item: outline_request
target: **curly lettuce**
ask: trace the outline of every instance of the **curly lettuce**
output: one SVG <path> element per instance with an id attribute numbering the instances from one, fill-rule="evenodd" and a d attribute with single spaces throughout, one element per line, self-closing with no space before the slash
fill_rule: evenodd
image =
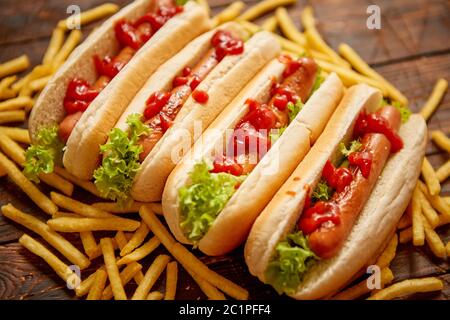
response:
<path id="1" fill-rule="evenodd" d="M 289 120 L 289 124 L 293 121 L 298 114 L 300 112 L 304 105 L 300 99 L 295 103 L 290 102 L 287 104 Z"/>
<path id="2" fill-rule="evenodd" d="M 266 281 L 273 286 L 279 294 L 284 293 L 294 293 L 301 282 L 304 275 L 318 259 L 309 247 L 307 239 L 300 230 L 294 233 L 288 234 L 285 240 L 278 243 L 275 250 L 275 254 L 268 266 L 265 272 Z"/>
<path id="3" fill-rule="evenodd" d="M 381 105 L 381 107 L 383 107 L 387 105 L 390 105 L 394 107 L 399 110 L 401 117 L 401 121 L 402 123 L 406 123 L 409 119 L 412 113 L 412 112 L 407 105 L 402 105 L 400 102 L 396 101 L 392 101 L 384 99 L 383 98 Z"/>
<path id="4" fill-rule="evenodd" d="M 36 136 L 36 142 L 30 146 L 28 148 L 25 153 L 26 160 L 24 164 L 23 174 L 29 179 L 37 183 L 39 182 L 38 175 L 42 173 L 49 173 L 53 172 L 55 164 L 60 163 L 62 158 L 64 143 L 59 139 L 58 132 L 58 125 L 54 125 L 50 127 L 40 129 Z"/>
<path id="5" fill-rule="evenodd" d="M 320 89 L 319 88 L 325 80 L 325 78 L 322 74 L 322 71 L 320 67 L 319 67 L 317 71 L 315 79 L 311 92 L 310 97 L 316 90 Z"/>
<path id="6" fill-rule="evenodd" d="M 326 181 L 320 180 L 314 189 L 310 199 L 314 202 L 319 201 L 326 201 L 330 199 L 333 191 L 331 187 L 330 188 L 326 182 L 324 182 Z"/>
<path id="7" fill-rule="evenodd" d="M 182 6 L 186 4 L 189 0 L 176 0 L 175 2 L 177 6 Z"/>
<path id="8" fill-rule="evenodd" d="M 131 201 L 130 192 L 134 179 L 140 166 L 139 157 L 143 150 L 143 147 L 138 142 L 140 136 L 150 134 L 150 129 L 142 122 L 140 114 L 133 114 L 127 117 L 127 123 L 129 127 L 128 133 L 118 128 L 114 128 L 109 134 L 109 141 L 100 147 L 100 151 L 104 156 L 101 165 L 94 173 L 95 184 L 102 197 L 117 201 L 120 206 L 125 206 Z"/>
<path id="9" fill-rule="evenodd" d="M 350 144 L 348 148 L 346 147 L 345 143 L 341 142 L 339 146 L 339 149 L 342 155 L 347 158 L 351 153 L 356 152 L 360 150 L 362 146 L 362 143 L 361 143 L 358 138 L 357 140 L 353 140 Z"/>
<path id="10" fill-rule="evenodd" d="M 184 187 L 179 190 L 180 208 L 182 219 L 180 225 L 185 235 L 192 241 L 196 242 L 201 239 L 208 230 L 215 219 L 225 206 L 228 201 L 235 192 L 237 187 L 245 178 L 245 176 L 238 177 L 227 173 L 211 173 L 212 166 L 206 162 L 202 161 L 194 166 L 193 170 L 190 173 L 190 184 Z"/>

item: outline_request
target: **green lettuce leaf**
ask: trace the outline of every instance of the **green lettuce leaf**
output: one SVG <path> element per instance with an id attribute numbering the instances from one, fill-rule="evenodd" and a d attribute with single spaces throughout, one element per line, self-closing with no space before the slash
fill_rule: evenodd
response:
<path id="1" fill-rule="evenodd" d="M 339 146 L 339 149 L 342 155 L 347 158 L 351 153 L 356 152 L 360 150 L 362 146 L 362 145 L 358 138 L 357 140 L 353 140 L 350 144 L 349 148 L 346 147 L 345 143 L 341 142 Z"/>
<path id="2" fill-rule="evenodd" d="M 325 201 L 330 199 L 332 194 L 332 188 L 328 186 L 328 185 L 325 181 L 321 180 L 320 180 L 318 184 L 316 186 L 312 194 L 311 199 L 313 202 L 318 201 Z"/>
<path id="3" fill-rule="evenodd" d="M 400 102 L 396 101 L 393 101 L 391 105 L 398 109 L 401 115 L 401 121 L 402 123 L 406 123 L 409 119 L 412 113 L 412 112 L 407 106 L 403 106 Z"/>
<path id="4" fill-rule="evenodd" d="M 176 0 L 175 2 L 177 6 L 181 6 L 186 4 L 189 0 Z"/>
<path id="5" fill-rule="evenodd" d="M 294 293 L 296 289 L 302 281 L 304 275 L 318 259 L 309 247 L 307 239 L 300 230 L 294 233 L 288 234 L 285 240 L 280 242 L 276 247 L 276 252 L 272 260 L 269 264 L 265 272 L 266 281 L 273 286 L 279 294 L 284 293 Z"/>
<path id="6" fill-rule="evenodd" d="M 293 121 L 298 114 L 300 112 L 304 105 L 300 99 L 294 104 L 291 102 L 290 101 L 287 105 L 289 118 L 289 124 Z"/>
<path id="7" fill-rule="evenodd" d="M 325 79 L 322 74 L 322 71 L 320 67 L 319 66 L 316 75 L 315 81 L 312 88 L 310 96 L 317 90 L 319 89 L 319 88 L 325 80 Z"/>
<path id="8" fill-rule="evenodd" d="M 142 122 L 140 114 L 133 114 L 127 117 L 127 122 L 129 126 L 129 132 L 127 133 L 115 127 L 109 134 L 109 141 L 100 147 L 100 151 L 104 156 L 101 165 L 94 173 L 95 184 L 101 195 L 106 198 L 117 201 L 120 206 L 125 206 L 131 201 L 130 192 L 134 178 L 137 173 L 140 166 L 139 157 L 143 150 L 143 147 L 138 142 L 140 136 L 150 133 L 150 129 Z"/>
<path id="9" fill-rule="evenodd" d="M 195 242 L 201 239 L 236 190 L 236 186 L 244 180 L 245 176 L 237 177 L 227 173 L 209 173 L 213 166 L 203 161 L 195 165 L 190 175 L 191 183 L 179 190 L 180 208 L 182 217 L 180 225 L 184 233 L 190 240 Z"/>
<path id="10" fill-rule="evenodd" d="M 36 143 L 29 146 L 25 153 L 26 160 L 23 171 L 25 176 L 29 179 L 35 182 L 39 182 L 38 174 L 43 173 L 49 173 L 53 172 L 55 164 L 59 164 L 61 162 L 64 144 L 63 144 L 58 135 L 58 125 L 54 125 L 50 127 L 40 129 L 36 137 Z"/>
<path id="11" fill-rule="evenodd" d="M 270 133 L 270 140 L 272 145 L 278 140 L 287 128 L 287 126 L 286 126 L 279 129 L 271 130 Z"/>

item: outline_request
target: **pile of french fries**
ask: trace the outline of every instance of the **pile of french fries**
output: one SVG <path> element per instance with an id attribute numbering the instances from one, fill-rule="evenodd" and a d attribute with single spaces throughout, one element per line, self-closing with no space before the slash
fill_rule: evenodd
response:
<path id="1" fill-rule="evenodd" d="M 182 245 L 176 241 L 155 214 L 162 214 L 161 203 L 134 203 L 126 208 L 118 207 L 115 203 L 101 202 L 90 204 L 83 203 L 72 198 L 75 186 L 99 196 L 94 183 L 75 178 L 63 168 L 57 167 L 53 174 L 40 174 L 39 179 L 54 190 L 48 195 L 42 192 L 36 184 L 25 177 L 21 170 L 25 160 L 24 148 L 31 143 L 27 130 L 14 126 L 0 126 L 0 176 L 6 175 L 28 195 L 47 216 L 39 219 L 16 208 L 11 204 L 4 205 L 1 209 L 3 216 L 23 226 L 41 238 L 40 242 L 26 233 L 18 240 L 23 246 L 46 261 L 65 282 L 73 284 L 76 296 L 92 300 L 105 299 L 126 299 L 171 300 L 176 298 L 178 263 L 188 272 L 209 299 L 225 300 L 225 294 L 236 299 L 248 299 L 248 291 L 211 270 Z M 231 20 L 237 21 L 252 34 L 264 29 L 275 34 L 285 52 L 297 55 L 310 55 L 315 59 L 325 74 L 336 72 L 347 87 L 359 83 L 365 83 L 380 89 L 384 97 L 407 106 L 409 101 L 403 94 L 372 68 L 348 44 L 339 44 L 338 53 L 328 46 L 318 31 L 312 7 L 305 7 L 300 14 L 303 32 L 298 29 L 284 6 L 295 4 L 297 0 L 264 0 L 245 10 L 246 4 L 237 0 L 211 19 L 215 27 Z M 389 267 L 396 254 L 397 244 L 412 241 L 415 246 L 422 246 L 426 242 L 433 254 L 440 258 L 450 257 L 450 243 L 444 244 L 434 229 L 450 222 L 450 197 L 440 197 L 440 184 L 450 176 L 450 160 L 435 171 L 428 160 L 424 159 L 422 170 L 423 181 L 418 181 L 410 205 L 398 224 L 398 233 L 394 233 L 376 262 L 381 271 L 382 290 L 369 290 L 365 280 L 334 295 L 331 299 L 355 299 L 370 293 L 370 299 L 392 299 L 413 293 L 442 290 L 442 281 L 434 277 L 407 280 L 390 285 L 394 280 L 394 275 Z M 19 79 L 18 74 L 30 68 L 29 58 L 25 55 L 0 64 L 0 124 L 23 124 L 37 98 L 51 77 L 64 62 L 82 39 L 81 30 L 71 28 L 75 21 L 73 16 L 59 22 L 54 30 L 41 63 Z M 108 3 L 81 13 L 77 20 L 83 26 L 113 14 L 119 9 L 115 4 Z M 420 113 L 427 121 L 437 108 L 448 87 L 447 80 L 439 79 L 429 99 Z M 442 131 L 433 131 L 430 136 L 434 143 L 444 151 L 450 152 L 450 140 Z M 162 245 L 169 254 L 159 254 L 147 268 L 142 265 L 141 261 Z M 82 252 L 62 236 L 66 233 L 75 233 L 79 235 L 83 248 Z M 97 270 L 86 277 L 83 271 L 91 265 L 92 261 L 102 256 L 103 263 Z M 154 284 L 165 273 L 165 292 L 154 291 Z M 138 285 L 131 297 L 127 296 L 125 288 L 132 280 Z M 260 25 L 251 22 L 268 12 L 274 12 Z M 124 218 L 124 214 L 139 212 L 139 220 Z M 98 238 L 97 231 L 110 232 L 110 236 Z M 69 265 L 76 265 L 81 271 L 81 278 Z M 55 249 L 63 257 L 64 261 L 54 254 Z M 200 3 L 209 9 L 207 0 Z"/>

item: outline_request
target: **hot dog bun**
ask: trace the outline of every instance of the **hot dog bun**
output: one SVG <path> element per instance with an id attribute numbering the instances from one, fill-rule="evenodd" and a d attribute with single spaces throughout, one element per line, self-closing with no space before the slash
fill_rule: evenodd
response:
<path id="1" fill-rule="evenodd" d="M 220 255 L 230 251 L 242 243 L 249 231 L 253 222 L 273 195 L 309 150 L 326 124 L 341 98 L 343 93 L 343 86 L 336 74 L 331 74 L 322 85 L 311 97 L 291 124 L 249 175 L 229 201 L 213 223 L 209 230 L 198 243 L 199 249 L 209 255 Z M 195 164 L 205 158 L 210 158 L 216 145 L 221 144 L 227 129 L 233 129 L 240 120 L 248 111 L 248 106 L 245 102 L 249 98 L 262 102 L 267 101 L 270 97 L 270 90 L 272 83 L 272 77 L 280 78 L 285 66 L 275 58 L 271 63 L 264 68 L 246 87 L 212 124 L 195 146 L 192 156 L 185 158 L 170 175 L 165 188 L 162 201 L 164 216 L 172 232 L 179 241 L 185 243 L 191 243 L 185 236 L 180 226 L 181 215 L 180 211 L 178 190 L 189 182 L 189 174 Z"/>
<path id="2" fill-rule="evenodd" d="M 132 197 L 136 200 L 145 202 L 161 200 L 162 194 L 167 177 L 176 165 L 177 158 L 181 159 L 202 132 L 231 101 L 251 79 L 255 73 L 262 69 L 266 64 L 280 52 L 280 48 L 275 38 L 269 32 L 260 32 L 245 42 L 245 48 L 244 53 L 237 55 L 230 55 L 224 58 L 199 85 L 197 90 L 205 91 L 209 97 L 207 103 L 199 104 L 190 96 L 177 116 L 174 125 L 168 130 L 142 163 L 133 185 L 131 192 Z M 149 80 L 144 92 L 135 99 L 127 112 L 134 113 L 139 107 L 139 112 L 143 112 L 142 108 L 145 108 L 145 100 L 159 85 L 168 86 L 175 75 L 174 69 L 180 70 L 191 60 L 196 59 L 191 52 L 189 57 L 185 51 L 193 51 L 191 46 L 200 52 L 205 50 L 205 46 L 214 33 L 213 31 L 200 37 L 182 51 L 164 66 Z M 242 36 L 244 31 L 237 23 L 230 23 L 218 29 L 227 28 Z M 194 129 L 200 124 L 204 128 L 201 130 Z M 120 124 L 123 127 L 123 122 L 126 118 L 125 113 Z M 171 76 L 166 80 L 163 76 L 167 77 L 170 72 Z"/>
<path id="3" fill-rule="evenodd" d="M 63 160 L 64 165 L 68 171 L 79 178 L 90 179 L 99 161 L 98 153 L 100 145 L 106 141 L 108 132 L 114 125 L 128 104 L 147 79 L 158 67 L 182 48 L 191 40 L 208 29 L 210 24 L 206 10 L 194 2 L 190 1 L 184 6 L 184 11 L 171 19 L 141 48 L 124 68 L 97 97 L 90 105 L 76 125 L 69 138 Z M 40 127 L 60 122 L 65 113 L 63 107 L 63 101 L 68 82 L 75 77 L 83 77 L 89 81 L 95 81 L 96 73 L 92 58 L 94 54 L 104 55 L 117 53 L 118 49 L 114 33 L 114 23 L 122 18 L 135 19 L 144 14 L 153 5 L 153 1 L 140 0 L 123 9 L 103 24 L 100 28 L 93 32 L 79 48 L 73 52 L 68 60 L 52 79 L 38 100 L 30 121 L 30 129 L 33 136 Z"/>
<path id="4" fill-rule="evenodd" d="M 371 259 L 383 243 L 406 208 L 419 175 L 426 142 L 426 124 L 420 116 L 415 115 L 398 131 L 404 142 L 404 148 L 390 157 L 372 192 L 370 197 L 342 248 L 334 258 L 319 261 L 305 276 L 304 280 L 292 297 L 299 299 L 314 299 L 323 297 L 340 288 Z M 364 109 L 371 112 L 380 105 L 381 95 L 377 90 L 362 84 L 350 88 L 316 144 L 277 193 L 253 225 L 245 247 L 245 259 L 251 273 L 266 283 L 265 271 L 278 243 L 289 233 L 294 230 L 302 211 L 309 186 L 314 186 L 319 180 L 326 161 L 335 154 L 340 142 L 346 140 L 360 111 Z"/>

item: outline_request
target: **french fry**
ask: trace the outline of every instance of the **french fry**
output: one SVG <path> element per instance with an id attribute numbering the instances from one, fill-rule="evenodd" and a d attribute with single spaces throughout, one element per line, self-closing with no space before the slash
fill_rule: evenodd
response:
<path id="1" fill-rule="evenodd" d="M 366 278 L 359 283 L 345 290 L 340 292 L 331 298 L 331 300 L 354 300 L 372 291 L 368 287 Z M 394 278 L 392 271 L 388 267 L 384 267 L 386 268 L 381 269 L 381 281 L 380 281 L 383 286 L 392 282 Z"/>
<path id="2" fill-rule="evenodd" d="M 92 232 L 81 232 L 80 235 L 80 239 L 81 239 L 84 250 L 84 251 L 90 259 L 92 257 L 95 252 L 97 248 L 97 244 L 93 234 Z"/>
<path id="3" fill-rule="evenodd" d="M 300 16 L 301 22 L 303 26 L 306 30 L 310 29 L 315 28 L 315 21 L 313 13 L 313 9 L 311 6 L 307 6 L 301 11 Z"/>
<path id="4" fill-rule="evenodd" d="M 10 87 L 12 83 L 13 83 L 17 80 L 17 76 L 15 75 L 7 77 L 6 77 L 1 80 L 0 83 L 0 100 L 13 98 L 16 94 Z"/>
<path id="5" fill-rule="evenodd" d="M 45 195 L 31 182 L 27 179 L 19 169 L 15 166 L 13 162 L 8 159 L 4 154 L 0 152 L 0 166 L 5 170 L 12 181 L 17 185 L 35 202 L 37 206 L 50 215 L 52 215 L 58 211 L 58 207 Z"/>
<path id="6" fill-rule="evenodd" d="M 71 280 L 79 281 L 79 279 L 77 275 L 71 271 L 71 269 L 55 255 L 39 242 L 34 239 L 26 234 L 23 234 L 19 239 L 19 243 L 33 253 L 38 256 L 42 258 L 57 274 L 60 278 L 67 282 Z M 78 279 L 73 279 L 72 277 L 78 278 Z"/>
<path id="7" fill-rule="evenodd" d="M 0 65 L 0 78 L 2 78 L 6 76 L 18 73 L 25 70 L 30 66 L 30 63 L 29 59 L 27 55 L 23 55 L 21 56 L 16 58 L 5 62 L 1 64 Z"/>
<path id="8" fill-rule="evenodd" d="M 79 218 L 83 217 L 79 215 L 74 213 L 64 212 L 59 211 L 55 213 L 52 217 L 53 218 L 66 217 Z"/>
<path id="9" fill-rule="evenodd" d="M 381 269 L 388 267 L 395 256 L 398 243 L 398 237 L 396 233 L 394 233 L 394 234 L 389 242 L 387 246 L 382 253 L 378 258 L 375 264 Z"/>
<path id="10" fill-rule="evenodd" d="M 48 65 L 38 65 L 23 79 L 23 83 L 21 83 L 20 87 L 19 96 L 31 96 L 33 92 L 32 91 L 29 86 L 30 83 L 35 80 L 49 75 L 53 73 L 53 67 Z M 19 86 L 20 81 L 19 81 L 11 87 L 13 88 L 14 89 Z"/>
<path id="11" fill-rule="evenodd" d="M 147 256 L 152 252 L 159 246 L 161 242 L 160 241 L 157 237 L 153 237 L 143 245 L 127 255 L 126 255 L 120 259 L 117 263 L 119 266 L 124 264 L 128 264 L 134 261 L 139 261 L 146 257 Z"/>
<path id="12" fill-rule="evenodd" d="M 170 257 L 166 255 L 159 255 L 153 262 L 145 274 L 143 280 L 136 290 L 133 296 L 132 295 L 132 300 L 145 300 L 152 287 L 166 267 L 170 260 Z"/>
<path id="13" fill-rule="evenodd" d="M 13 140 L 20 143 L 29 144 L 31 143 L 30 137 L 27 129 L 18 128 L 14 127 L 8 127 L 0 126 L 0 133 L 4 134 Z"/>
<path id="14" fill-rule="evenodd" d="M 197 2 L 205 8 L 209 16 L 210 12 L 210 8 L 207 0 L 197 0 Z"/>
<path id="15" fill-rule="evenodd" d="M 325 71 L 330 73 L 334 72 L 340 77 L 343 82 L 345 86 L 349 87 L 356 84 L 361 83 L 365 83 L 371 86 L 379 89 L 383 93 L 383 97 L 387 95 L 387 92 L 384 86 L 377 81 L 367 77 L 359 74 L 350 69 L 347 69 L 335 64 L 325 61 L 318 59 L 315 60 L 321 68 Z"/>
<path id="16" fill-rule="evenodd" d="M 49 228 L 45 223 L 36 218 L 17 209 L 12 204 L 8 204 L 1 207 L 2 215 L 23 226 L 39 235 L 72 263 L 79 266 L 81 270 L 86 268 L 91 264 L 88 258 L 81 252 L 62 236 Z"/>
<path id="17" fill-rule="evenodd" d="M 433 229 L 438 225 L 439 221 L 439 217 L 437 213 L 433 208 L 419 187 L 417 195 L 421 206 L 423 216 L 425 217 Z"/>
<path id="18" fill-rule="evenodd" d="M 89 290 L 88 297 L 87 295 L 87 300 L 100 300 L 100 299 L 105 288 L 106 283 L 108 275 L 107 275 L 106 271 L 100 269 L 95 272 L 95 279 L 92 284 Z"/>
<path id="19" fill-rule="evenodd" d="M 410 279 L 399 282 L 392 285 L 386 288 L 381 290 L 372 296 L 367 299 L 372 300 L 389 300 L 411 294 L 416 293 L 423 292 L 427 292 L 438 291 L 443 289 L 443 285 L 442 281 L 437 278 L 433 277 L 417 279 Z"/>
<path id="20" fill-rule="evenodd" d="M 433 168 L 429 162 L 426 157 L 425 157 L 422 164 L 421 172 L 426 184 L 428 187 L 429 193 L 432 195 L 439 195 L 441 188 L 439 181 Z"/>
<path id="21" fill-rule="evenodd" d="M 154 214 L 148 206 L 142 206 L 139 213 L 144 221 L 153 233 L 154 235 L 158 237 L 161 242 L 172 255 L 187 270 L 195 270 L 195 272 L 208 281 L 208 282 L 227 294 L 236 299 L 240 299 L 244 300 L 248 298 L 248 291 L 211 270 L 199 260 L 189 251 L 183 246 L 176 242 L 173 237 Z"/>
<path id="22" fill-rule="evenodd" d="M 19 97 L 7 100 L 0 102 L 0 111 L 5 111 L 21 109 L 32 106 L 34 102 L 30 97 Z"/>
<path id="23" fill-rule="evenodd" d="M 107 212 L 120 214 L 125 213 L 134 213 L 138 212 L 140 208 L 144 203 L 140 202 L 133 201 L 131 205 L 125 207 L 121 207 L 115 202 L 103 202 L 93 203 L 92 206 L 96 208 Z"/>
<path id="24" fill-rule="evenodd" d="M 412 240 L 412 235 L 413 235 L 412 231 L 412 227 L 409 227 L 405 229 L 401 231 L 400 230 L 399 237 L 399 242 L 403 244 L 407 243 Z"/>
<path id="25" fill-rule="evenodd" d="M 58 23 L 57 27 L 62 30 L 70 30 L 74 27 L 78 21 L 81 27 L 90 23 L 111 15 L 115 13 L 119 10 L 119 6 L 115 4 L 111 3 L 106 3 L 91 9 L 83 12 L 78 16 L 71 16 L 64 20 L 62 20 Z"/>
<path id="26" fill-rule="evenodd" d="M 436 176 L 440 183 L 446 180 L 450 175 L 450 160 L 449 160 L 437 170 L 436 171 Z"/>
<path id="27" fill-rule="evenodd" d="M 95 186 L 92 182 L 80 179 L 70 174 L 66 169 L 55 166 L 54 171 L 56 173 L 74 184 L 80 187 L 94 195 L 100 197 L 100 194 Z"/>
<path id="28" fill-rule="evenodd" d="M 27 74 L 27 75 L 23 77 L 19 80 L 11 85 L 11 89 L 13 90 L 14 94 L 15 95 L 20 92 L 25 85 L 26 84 L 28 83 L 31 77 L 31 72 Z"/>
<path id="29" fill-rule="evenodd" d="M 92 206 L 78 201 L 71 198 L 55 192 L 51 192 L 50 196 L 53 202 L 61 208 L 63 208 L 67 210 L 89 218 L 115 218 L 115 216 L 105 211 L 96 208 Z"/>
<path id="30" fill-rule="evenodd" d="M 441 149 L 447 151 L 449 154 L 450 152 L 450 140 L 442 131 L 438 130 L 435 130 L 431 132 L 431 138 L 436 145 Z"/>
<path id="31" fill-rule="evenodd" d="M 73 184 L 58 175 L 54 173 L 44 174 L 46 173 L 40 173 L 39 175 L 39 179 L 46 184 L 60 191 L 66 195 L 67 196 L 71 196 L 73 192 L 74 187 Z"/>
<path id="32" fill-rule="evenodd" d="M 146 224 L 142 223 L 141 225 L 136 231 L 133 235 L 131 239 L 128 241 L 120 252 L 120 256 L 124 256 L 128 254 L 141 245 L 145 239 L 149 232 L 149 230 Z"/>
<path id="33" fill-rule="evenodd" d="M 118 249 L 121 250 L 125 247 L 128 242 L 134 236 L 132 236 L 128 239 L 124 232 L 122 231 L 118 231 L 116 234 L 115 239 L 117 243 Z M 135 282 L 139 285 L 144 277 L 143 273 L 139 270 L 134 276 L 134 278 Z M 141 225 L 145 225 L 143 222 Z M 135 263 L 133 262 L 129 263 L 131 264 Z M 117 259 L 117 260 L 118 261 L 120 258 Z"/>
<path id="34" fill-rule="evenodd" d="M 419 195 L 418 197 L 419 190 L 417 184 L 416 186 L 413 193 L 412 202 L 412 222 L 413 240 L 413 244 L 416 246 L 421 246 L 424 244 L 425 238 L 424 229 L 422 219 L 421 205 L 419 201 Z"/>
<path id="35" fill-rule="evenodd" d="M 433 207 L 435 209 L 439 212 L 444 219 L 450 221 L 450 205 L 446 203 L 444 199 L 437 195 L 434 196 L 429 193 L 428 189 L 424 183 L 418 180 L 418 184 L 421 190 L 428 200 Z"/>
<path id="36" fill-rule="evenodd" d="M 100 247 L 101 245 L 104 261 L 110 284 L 115 300 L 126 300 L 127 298 L 122 283 L 116 263 L 113 246 L 111 238 L 102 238 L 100 241 Z"/>
<path id="37" fill-rule="evenodd" d="M 97 245 L 96 249 L 92 252 L 92 256 L 88 257 L 91 259 L 89 260 L 92 260 L 101 256 L 102 254 L 101 248 L 100 244 L 98 245 Z M 113 249 L 115 250 L 119 248 L 119 246 L 115 238 L 112 238 Z"/>
<path id="38" fill-rule="evenodd" d="M 157 291 L 152 291 L 154 292 L 150 292 L 147 297 L 146 300 L 161 300 L 165 297 L 161 292 Z"/>
<path id="39" fill-rule="evenodd" d="M 236 19 L 241 20 L 251 21 L 268 12 L 275 9 L 276 8 L 281 6 L 285 6 L 296 3 L 296 0 L 263 0 L 265 1 L 261 1 L 247 10 L 240 16 Z"/>
<path id="40" fill-rule="evenodd" d="M 350 62 L 354 69 L 355 69 L 362 74 L 368 77 L 378 81 L 386 88 L 389 97 L 399 102 L 403 105 L 408 105 L 408 99 L 397 89 L 382 76 L 373 69 L 358 55 L 356 51 L 347 44 L 344 43 L 339 45 L 339 52 L 346 60 Z"/>
<path id="41" fill-rule="evenodd" d="M 232 3 L 226 8 L 214 17 L 212 19 L 212 23 L 213 27 L 215 27 L 219 25 L 232 20 L 239 16 L 242 10 L 245 6 L 245 3 L 241 1 L 235 1 Z"/>
<path id="42" fill-rule="evenodd" d="M 405 212 L 399 221 L 397 225 L 397 229 L 404 229 L 412 225 L 412 220 L 411 216 L 412 206 L 411 202 L 410 202 Z"/>
<path id="43" fill-rule="evenodd" d="M 177 262 L 175 261 L 171 261 L 173 262 L 168 263 L 166 270 L 167 273 L 166 278 L 166 288 L 165 293 L 164 300 L 173 300 L 175 299 L 177 286 L 178 272 Z"/>
<path id="44" fill-rule="evenodd" d="M 420 113 L 424 118 L 427 121 L 429 118 L 431 116 L 438 106 L 446 91 L 448 87 L 448 83 L 446 79 L 440 78 L 436 83 L 431 95 L 430 96 L 427 101 L 423 108 L 421 109 Z"/>
<path id="45" fill-rule="evenodd" d="M 134 231 L 140 226 L 140 222 L 134 220 L 122 218 L 66 218 L 61 218 L 51 219 L 46 222 L 53 230 L 61 232 L 75 232 L 98 231 L 116 231 L 120 230 L 125 231 Z"/>
<path id="46" fill-rule="evenodd" d="M 37 92 L 43 90 L 49 81 L 51 77 L 51 75 L 47 76 L 37 79 L 34 80 L 29 83 L 29 87 L 32 92 Z"/>
<path id="47" fill-rule="evenodd" d="M 215 287 L 194 272 L 190 270 L 186 269 L 186 270 L 198 285 L 202 291 L 208 298 L 210 300 L 226 300 L 226 297 Z"/>
<path id="48" fill-rule="evenodd" d="M 63 44 L 65 31 L 63 28 L 58 27 L 53 30 L 49 45 L 44 55 L 42 62 L 42 64 L 47 65 L 51 64 L 53 58 L 58 52 L 61 48 Z"/>
<path id="49" fill-rule="evenodd" d="M 122 285 L 123 286 L 124 286 L 130 282 L 140 271 L 141 273 L 142 266 L 141 264 L 134 262 L 126 266 L 120 273 L 120 278 Z M 102 295 L 101 299 L 104 300 L 109 300 L 113 298 L 113 294 L 112 289 L 110 285 L 108 285 L 103 292 Z"/>
<path id="50" fill-rule="evenodd" d="M 92 273 L 92 274 L 82 281 L 81 282 L 79 286 L 75 288 L 75 293 L 77 297 L 81 297 L 89 293 L 90 288 L 94 282 L 95 280 L 95 273 Z M 104 266 L 102 268 L 98 268 L 101 269 L 106 270 Z"/>
<path id="51" fill-rule="evenodd" d="M 52 65 L 54 68 L 58 68 L 67 58 L 76 46 L 77 46 L 81 39 L 82 35 L 81 31 L 80 31 L 76 29 L 71 31 L 65 42 L 59 51 L 54 57 L 53 62 L 52 60 Z"/>
<path id="52" fill-rule="evenodd" d="M 286 37 L 304 47 L 307 43 L 304 35 L 299 31 L 290 17 L 287 11 L 284 7 L 279 7 L 275 13 L 276 19 L 281 30 Z"/>
<path id="53" fill-rule="evenodd" d="M 262 25 L 261 23 L 261 28 L 266 31 L 273 32 L 275 32 L 278 26 L 278 22 L 276 17 L 274 16 L 272 16 L 263 21 Z"/>
<path id="54" fill-rule="evenodd" d="M 7 88 L 0 91 L 0 100 L 4 100 L 9 99 L 16 97 L 16 95 L 17 93 L 12 89 Z"/>
<path id="55" fill-rule="evenodd" d="M 21 110 L 12 110 L 8 111 L 4 111 L 0 112 L 0 124 L 11 123 L 19 122 L 23 122 L 25 119 L 25 111 Z"/>
<path id="56" fill-rule="evenodd" d="M 444 244 L 437 233 L 434 231 L 428 222 L 425 217 L 422 216 L 425 234 L 425 238 L 428 245 L 435 256 L 440 258 L 444 258 L 446 253 Z"/>

